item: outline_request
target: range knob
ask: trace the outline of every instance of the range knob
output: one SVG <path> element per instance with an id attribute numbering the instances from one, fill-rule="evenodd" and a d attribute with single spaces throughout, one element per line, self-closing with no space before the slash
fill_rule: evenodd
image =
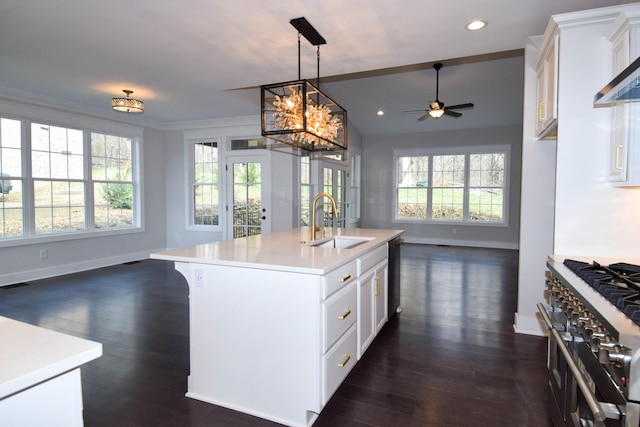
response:
<path id="1" fill-rule="evenodd" d="M 602 330 L 599 325 L 595 323 L 592 323 L 584 326 L 584 337 L 587 342 L 591 341 L 593 337 L 597 338 L 600 338 L 605 336 L 606 334 Z"/>
<path id="2" fill-rule="evenodd" d="M 576 327 L 578 332 L 582 334 L 585 334 L 586 328 L 593 324 L 593 319 L 589 312 L 584 311 L 580 313 L 576 313 L 579 315 L 578 316 L 576 323 Z M 574 315 L 576 314 L 575 312 Z"/>
<path id="3" fill-rule="evenodd" d="M 600 343 L 598 351 L 598 358 L 601 364 L 618 364 L 625 367 L 626 370 L 629 366 L 631 361 L 631 350 L 615 342 Z"/>

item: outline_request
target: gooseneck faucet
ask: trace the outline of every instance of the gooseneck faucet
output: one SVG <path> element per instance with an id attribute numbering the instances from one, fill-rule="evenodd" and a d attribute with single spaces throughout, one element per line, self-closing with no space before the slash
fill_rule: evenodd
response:
<path id="1" fill-rule="evenodd" d="M 334 198 L 330 194 L 323 192 L 314 197 L 312 204 L 312 214 L 310 228 L 310 236 L 309 240 L 314 241 L 316 237 L 316 232 L 321 229 L 316 225 L 316 206 L 319 199 L 326 197 L 331 201 L 333 213 L 333 216 L 336 217 L 338 216 L 337 211 L 338 211 L 336 203 Z"/>

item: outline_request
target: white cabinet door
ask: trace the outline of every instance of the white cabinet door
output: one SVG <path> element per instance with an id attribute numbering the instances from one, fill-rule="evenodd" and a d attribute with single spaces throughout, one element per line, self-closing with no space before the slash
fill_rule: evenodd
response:
<path id="1" fill-rule="evenodd" d="M 387 321 L 388 317 L 388 303 L 387 305 L 388 297 L 387 287 L 388 281 L 388 264 L 386 260 L 375 267 L 375 273 L 373 279 L 374 311 L 375 327 L 376 335 Z"/>
<path id="2" fill-rule="evenodd" d="M 536 135 L 540 138 L 544 138 L 555 137 L 556 133 L 555 131 L 557 124 L 557 91 L 558 69 L 558 45 L 559 37 L 556 32 L 547 40 L 543 41 L 542 53 L 537 66 L 537 106 Z"/>
<path id="3" fill-rule="evenodd" d="M 375 274 L 375 270 L 371 269 L 358 278 L 358 324 L 357 332 L 358 342 L 358 352 L 357 356 L 359 360 L 373 340 L 375 333 L 374 327 L 375 323 L 374 316 L 374 287 L 372 286 Z"/>
<path id="4" fill-rule="evenodd" d="M 640 168 L 636 167 L 637 159 L 640 155 L 640 146 L 636 143 L 637 131 L 636 118 L 638 114 L 638 106 L 634 103 L 621 103 L 611 106 L 612 121 L 611 126 L 611 137 L 609 149 L 608 178 L 612 185 L 621 187 L 628 186 L 640 186 Z M 615 28 L 611 39 L 613 64 L 613 76 L 617 75 L 627 67 L 639 54 L 638 38 L 640 34 L 640 23 L 636 17 L 633 22 L 628 20 L 616 21 L 620 25 Z"/>
<path id="5" fill-rule="evenodd" d="M 377 334 L 388 320 L 388 263 L 386 258 L 374 267 L 367 271 L 358 278 L 358 359 L 360 359 Z"/>

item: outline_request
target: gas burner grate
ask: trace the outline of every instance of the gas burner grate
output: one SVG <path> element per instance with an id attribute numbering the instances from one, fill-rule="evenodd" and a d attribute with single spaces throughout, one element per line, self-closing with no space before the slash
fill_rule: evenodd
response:
<path id="1" fill-rule="evenodd" d="M 581 261 L 565 259 L 563 264 L 619 309 L 636 324 L 640 326 L 640 266 L 624 263 L 618 263 L 607 266 L 602 266 L 595 262 L 592 264 Z"/>

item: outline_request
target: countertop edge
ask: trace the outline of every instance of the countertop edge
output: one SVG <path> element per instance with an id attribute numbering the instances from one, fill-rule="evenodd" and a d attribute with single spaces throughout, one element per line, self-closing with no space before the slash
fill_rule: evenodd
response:
<path id="1" fill-rule="evenodd" d="M 405 230 L 369 229 L 332 229 L 326 234 L 326 238 L 339 236 L 348 237 L 361 237 L 373 235 L 373 239 L 354 248 L 346 249 L 323 248 L 307 246 L 302 240 L 307 234 L 307 227 L 294 229 L 231 240 L 220 241 L 154 253 L 149 258 L 177 262 L 279 271 L 305 274 L 322 275 L 358 258 L 361 254 L 375 249 L 402 235 Z"/>
<path id="2" fill-rule="evenodd" d="M 0 400 L 25 390 L 55 377 L 73 370 L 90 361 L 101 357 L 103 353 L 103 347 L 101 343 L 50 330 L 42 327 L 0 316 L 0 331 L 3 336 L 11 338 L 12 334 L 17 334 L 21 336 L 23 342 L 28 342 L 28 345 L 21 345 L 13 340 L 14 345 L 20 346 L 10 351 L 6 350 L 0 350 L 1 369 L 10 372 L 9 376 L 4 375 L 0 384 Z M 44 340 L 47 345 L 56 344 L 63 350 L 41 353 L 33 345 L 41 345 Z M 30 361 L 29 354 L 38 354 Z M 22 354 L 17 361 L 14 353 Z"/>

